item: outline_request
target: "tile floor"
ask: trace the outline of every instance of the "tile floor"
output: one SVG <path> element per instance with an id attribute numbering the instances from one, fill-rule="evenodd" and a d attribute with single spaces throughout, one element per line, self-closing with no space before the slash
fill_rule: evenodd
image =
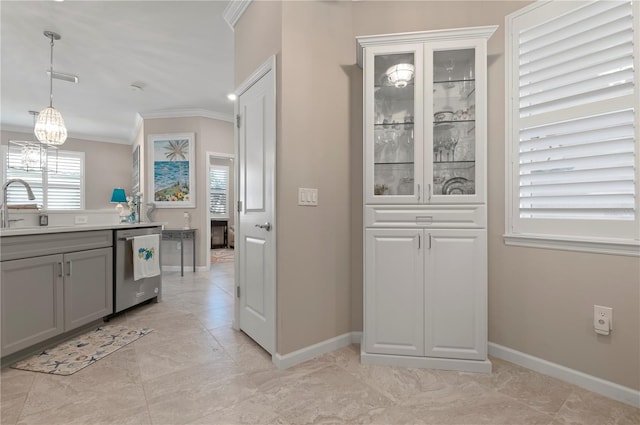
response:
<path id="1" fill-rule="evenodd" d="M 263 351 L 246 336 L 231 329 L 233 310 L 233 262 L 214 264 L 210 273 L 190 273 L 181 278 L 177 272 L 164 274 L 164 302 L 140 307 L 115 319 L 134 325 L 154 327 L 154 332 L 69 377 L 5 369 L 0 374 L 2 424 L 83 424 L 315 424 L 319 423 L 408 424 L 594 424 L 640 425 L 640 410 L 494 358 L 494 371 L 491 375 L 360 365 L 357 346 L 348 347 L 286 370 L 277 370 Z"/>

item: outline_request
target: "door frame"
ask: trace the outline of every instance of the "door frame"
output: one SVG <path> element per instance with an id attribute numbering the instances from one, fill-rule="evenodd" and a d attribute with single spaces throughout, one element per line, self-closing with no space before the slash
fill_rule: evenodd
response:
<path id="1" fill-rule="evenodd" d="M 234 104 L 234 151 L 236 160 L 234 161 L 235 171 L 235 182 L 240 182 L 240 169 L 239 162 L 241 158 L 239 150 L 240 140 L 240 136 L 237 118 L 239 114 L 239 97 L 271 70 L 274 74 L 273 83 L 273 107 L 276 114 L 276 122 L 277 120 L 277 79 L 276 56 L 272 55 L 237 87 L 234 93 L 236 96 L 236 100 Z M 273 211 L 272 223 L 275 230 L 273 236 L 273 273 L 274 289 L 273 306 L 274 318 L 273 341 L 275 342 L 274 353 L 277 353 L 277 323 L 278 319 L 277 302 L 277 219 L 276 189 L 277 187 L 276 173 L 277 164 L 272 177 L 273 185 L 271 204 Z M 233 329 L 240 330 L 240 301 L 238 297 L 234 295 L 234 318 L 232 324 Z M 236 207 L 234 207 L 234 219 L 237 235 L 241 233 L 239 214 L 237 206 L 240 191 L 239 184 L 235 184 L 235 193 Z M 237 251 L 234 272 L 234 287 L 237 292 L 239 287 L 240 265 L 239 259 L 244 257 Z M 276 157 L 277 153 L 278 136 L 277 131 L 277 121 L 274 126 L 276 149 Z M 240 250 L 243 244 L 235 243 L 235 249 Z"/>
<path id="2" fill-rule="evenodd" d="M 233 167 L 230 167 L 229 173 L 233 175 L 234 186 L 227 189 L 234 194 L 234 200 L 236 200 L 236 185 L 237 187 L 235 176 L 237 175 L 235 154 L 224 153 L 207 151 L 206 153 L 207 169 L 206 167 L 207 177 L 206 204 L 206 221 L 205 225 L 206 233 L 206 252 L 210 252 L 211 230 L 211 213 L 209 208 L 210 204 L 210 192 L 209 188 L 210 184 L 210 179 L 211 159 L 228 159 L 233 160 Z M 229 217 L 233 216 L 235 224 L 237 217 L 236 218 L 237 209 L 234 205 L 230 204 L 228 206 L 229 209 L 228 214 Z M 206 270 L 210 270 L 211 266 L 211 256 L 210 254 L 206 256 Z"/>

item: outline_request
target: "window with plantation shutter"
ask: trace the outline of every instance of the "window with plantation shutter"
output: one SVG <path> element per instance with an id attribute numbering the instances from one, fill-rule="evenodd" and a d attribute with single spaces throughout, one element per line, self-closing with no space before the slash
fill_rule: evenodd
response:
<path id="1" fill-rule="evenodd" d="M 507 243 L 636 255 L 640 255 L 640 239 L 638 181 L 639 100 L 638 77 L 639 35 L 638 2 L 615 0 L 585 2 L 548 1 L 535 3 L 507 17 L 506 103 L 507 121 L 507 226 L 505 239 Z"/>
<path id="2" fill-rule="evenodd" d="M 84 152 L 52 150 L 47 152 L 46 170 L 38 169 L 29 169 L 21 166 L 21 153 L 19 148 L 11 148 L 4 151 L 5 159 L 5 181 L 16 177 L 25 180 L 31 187 L 36 197 L 36 201 L 30 201 L 24 188 L 20 185 L 10 185 L 8 191 L 8 205 L 17 204 L 26 204 L 35 202 L 46 209 L 55 210 L 84 209 Z"/>
<path id="3" fill-rule="evenodd" d="M 212 216 L 228 218 L 228 196 L 229 174 L 229 167 L 212 165 L 210 168 L 210 211 Z"/>

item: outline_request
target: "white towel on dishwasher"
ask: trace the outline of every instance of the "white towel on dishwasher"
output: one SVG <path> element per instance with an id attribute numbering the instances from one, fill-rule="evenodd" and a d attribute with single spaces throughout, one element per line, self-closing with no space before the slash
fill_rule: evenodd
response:
<path id="1" fill-rule="evenodd" d="M 160 275 L 160 239 L 158 234 L 150 234 L 152 235 L 137 236 L 133 238 L 132 249 L 133 247 L 133 264 L 134 280 Z"/>

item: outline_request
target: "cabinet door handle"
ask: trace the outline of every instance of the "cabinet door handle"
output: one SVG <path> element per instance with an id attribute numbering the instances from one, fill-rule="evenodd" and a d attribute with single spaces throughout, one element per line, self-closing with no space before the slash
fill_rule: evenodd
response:
<path id="1" fill-rule="evenodd" d="M 428 235 L 428 249 L 431 249 L 432 245 L 432 238 L 430 232 Z"/>
<path id="2" fill-rule="evenodd" d="M 58 261 L 59 268 L 58 277 L 63 277 L 63 263 L 61 260 L 59 263 Z"/>
<path id="3" fill-rule="evenodd" d="M 420 184 L 417 184 L 417 200 L 420 201 L 421 195 L 420 188 Z"/>
<path id="4" fill-rule="evenodd" d="M 428 188 L 427 193 L 428 200 L 431 200 L 431 184 L 428 184 Z"/>
<path id="5" fill-rule="evenodd" d="M 72 265 L 71 261 L 67 261 L 67 276 L 71 276 L 72 272 Z"/>
<path id="6" fill-rule="evenodd" d="M 418 235 L 418 250 L 422 249 L 421 248 L 421 235 Z"/>

